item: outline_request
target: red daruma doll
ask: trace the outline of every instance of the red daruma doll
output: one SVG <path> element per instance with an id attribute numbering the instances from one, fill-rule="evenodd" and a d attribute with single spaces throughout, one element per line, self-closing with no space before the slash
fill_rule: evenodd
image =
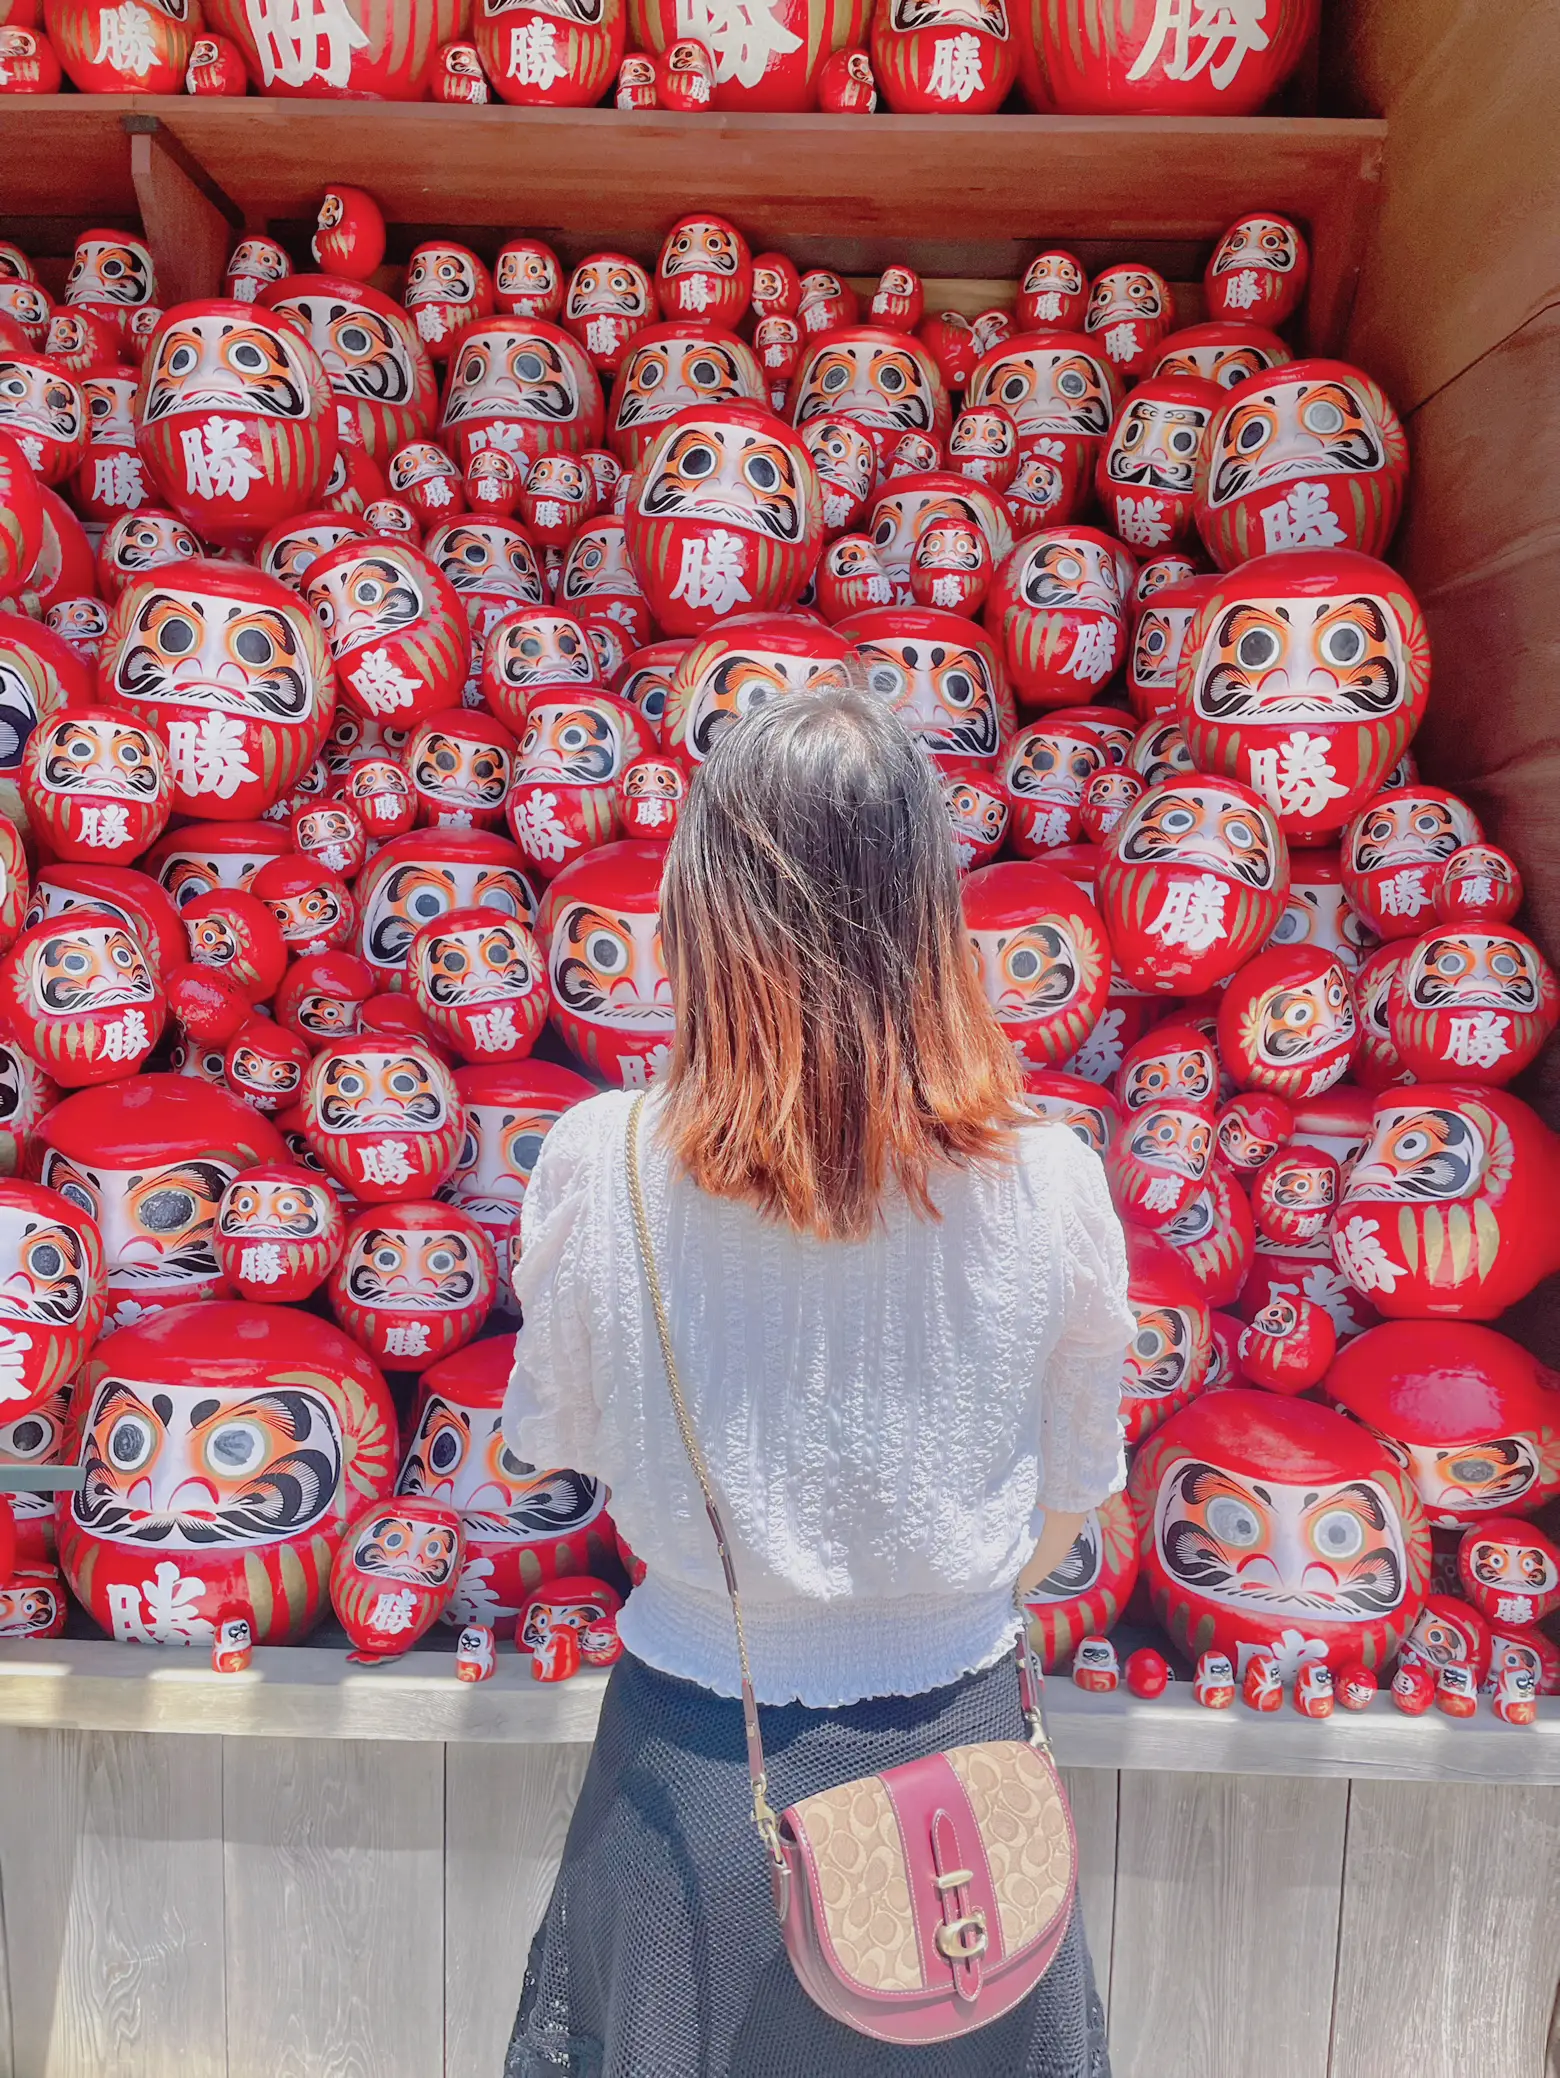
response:
<path id="1" fill-rule="evenodd" d="M 420 1044 L 388 1035 L 364 1034 L 316 1054 L 303 1090 L 302 1113 L 307 1142 L 330 1174 L 366 1203 L 426 1197 L 448 1178 L 458 1157 L 462 1130 L 459 1099 L 448 1070 Z"/>
<path id="2" fill-rule="evenodd" d="M 433 561 L 406 543 L 384 540 L 343 542 L 310 564 L 302 594 L 323 627 L 336 665 L 343 699 L 365 718 L 403 729 L 429 714 L 457 704 L 470 665 L 469 628 L 457 593 Z"/>
<path id="3" fill-rule="evenodd" d="M 542 950 L 524 923 L 484 907 L 453 910 L 421 928 L 412 940 L 407 959 L 407 978 L 411 996 L 434 1030 L 472 1063 L 521 1060 L 529 1055 L 546 1020 L 550 999 Z"/>
<path id="4" fill-rule="evenodd" d="M 337 1192 L 297 1164 L 276 1163 L 253 1167 L 227 1187 L 217 1210 L 214 1246 L 224 1276 L 240 1298 L 266 1303 L 298 1304 L 314 1294 L 340 1258 L 346 1224 Z"/>
<path id="5" fill-rule="evenodd" d="M 23 759 L 22 788 L 32 824 L 43 833 L 56 859 L 127 865 L 162 833 L 171 811 L 172 782 L 163 745 L 155 734 L 112 709 L 93 707 L 39 724 L 30 736 Z"/>
<path id="6" fill-rule="evenodd" d="M 474 1338 L 490 1310 L 498 1281 L 493 1242 L 471 1216 L 454 1206 L 433 1202 L 370 1206 L 352 1221 L 329 1286 L 332 1309 L 342 1325 L 387 1368 L 417 1372 Z"/>
<path id="7" fill-rule="evenodd" d="M 1021 1062 L 1027 1066 L 1061 1065 L 1082 1045 L 1103 1011 L 1110 986 L 1110 951 L 1097 910 L 1064 874 L 1035 861 L 989 865 L 967 875 L 963 889 L 964 912 L 984 992 Z"/>
<path id="8" fill-rule="evenodd" d="M 38 924 L 20 937 L 0 965 L 0 1004 L 26 1050 L 59 1085 L 70 1088 L 132 1076 L 146 1061 L 161 1034 L 167 1011 L 166 999 L 139 940 L 115 913 L 87 908 Z"/>
<path id="9" fill-rule="evenodd" d="M 356 1649 L 348 1657 L 353 1662 L 371 1664 L 407 1652 L 446 1612 L 454 1595 L 464 1560 L 464 1533 L 458 1513 L 447 1505 L 415 1497 L 397 1496 L 370 1504 L 349 1526 L 333 1561 L 330 1584 L 333 1608 Z"/>
<path id="10" fill-rule="evenodd" d="M 539 930 L 547 951 L 553 1022 L 567 1046 L 589 1066 L 625 1087 L 644 1087 L 669 1056 L 673 1025 L 670 982 L 662 953 L 659 923 L 659 892 L 666 848 L 646 841 L 608 844 L 567 866 L 552 883 L 542 907 Z"/>
<path id="11" fill-rule="evenodd" d="M 101 1330 L 108 1298 L 102 1242 L 94 1220 L 58 1193 L 35 1184 L 7 1180 L 0 1184 L 0 1414 L 8 1424 L 37 1407 L 73 1378 Z"/>

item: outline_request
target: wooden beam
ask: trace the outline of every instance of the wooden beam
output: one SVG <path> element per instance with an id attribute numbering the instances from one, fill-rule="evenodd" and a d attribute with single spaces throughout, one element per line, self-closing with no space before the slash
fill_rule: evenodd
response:
<path id="1" fill-rule="evenodd" d="M 159 122 L 128 117 L 131 174 L 144 232 L 155 265 L 158 300 L 164 307 L 218 295 L 238 216 L 171 134 Z"/>

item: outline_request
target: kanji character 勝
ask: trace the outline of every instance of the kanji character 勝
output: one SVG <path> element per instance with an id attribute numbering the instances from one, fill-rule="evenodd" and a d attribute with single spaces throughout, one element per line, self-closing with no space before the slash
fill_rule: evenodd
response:
<path id="1" fill-rule="evenodd" d="M 528 856 L 539 860 L 562 861 L 570 850 L 579 848 L 580 841 L 557 814 L 558 796 L 550 791 L 539 791 L 526 796 L 515 796 L 510 803 L 510 818 L 516 841 Z"/>
<path id="2" fill-rule="evenodd" d="M 1508 1040 L 1511 1018 L 1486 1010 L 1476 1014 L 1452 1016 L 1448 1019 L 1446 1044 L 1442 1058 L 1460 1067 L 1485 1069 L 1499 1064 L 1512 1051 Z"/>
<path id="3" fill-rule="evenodd" d="M 677 37 L 697 39 L 711 55 L 717 83 L 733 82 L 747 89 L 758 87 L 774 60 L 802 49 L 802 39 L 786 27 L 769 0 L 677 0 Z"/>
<path id="4" fill-rule="evenodd" d="M 92 499 L 99 504 L 122 510 L 138 510 L 147 498 L 140 457 L 132 452 L 113 450 L 94 457 Z"/>
<path id="5" fill-rule="evenodd" d="M 1347 536 L 1330 509 L 1325 485 L 1305 482 L 1295 485 L 1282 499 L 1261 508 L 1265 547 L 1268 553 L 1291 549 L 1336 546 L 1346 543 Z"/>
<path id="6" fill-rule="evenodd" d="M 119 804 L 109 803 L 98 805 L 78 805 L 76 816 L 77 828 L 76 834 L 80 842 L 96 847 L 119 848 L 131 842 L 127 808 Z"/>
<path id="7" fill-rule="evenodd" d="M 980 40 L 968 33 L 949 38 L 938 38 L 934 45 L 932 70 L 927 91 L 939 99 L 963 103 L 984 91 L 986 83 L 983 75 Z"/>
<path id="8" fill-rule="evenodd" d="M 744 581 L 743 538 L 718 527 L 707 535 L 684 538 L 678 579 L 670 595 L 697 610 L 708 607 L 719 616 L 731 612 L 739 602 L 749 603 L 752 596 Z"/>
<path id="9" fill-rule="evenodd" d="M 431 1335 L 428 1326 L 423 1322 L 395 1323 L 386 1330 L 385 1343 L 386 1354 L 390 1356 L 421 1356 L 427 1354 Z"/>
<path id="10" fill-rule="evenodd" d="M 187 488 L 192 494 L 206 498 L 245 499 L 253 483 L 264 479 L 265 469 L 246 444 L 242 422 L 214 418 L 181 430 L 179 437 L 185 461 Z"/>
<path id="11" fill-rule="evenodd" d="M 27 1356 L 33 1345 L 31 1337 L 23 1331 L 11 1329 L 0 1329 L 0 1402 L 28 1397 L 30 1389 L 26 1379 Z"/>
<path id="12" fill-rule="evenodd" d="M 376 1145 L 364 1146 L 358 1150 L 363 1182 L 396 1186 L 409 1182 L 413 1174 L 405 1143 L 391 1138 Z"/>
<path id="13" fill-rule="evenodd" d="M 339 90 L 349 85 L 352 52 L 367 47 L 371 40 L 343 0 L 245 0 L 245 14 L 258 51 L 263 84 L 268 87 L 278 80 L 295 89 L 315 81 Z"/>
<path id="14" fill-rule="evenodd" d="M 1080 624 L 1076 632 L 1073 650 L 1064 667 L 1066 674 L 1097 685 L 1109 678 L 1117 662 L 1118 629 L 1114 621 L 1095 619 Z"/>
<path id="15" fill-rule="evenodd" d="M 142 78 L 148 77 L 160 62 L 153 19 L 135 0 L 122 0 L 120 5 L 106 9 L 99 18 L 99 40 L 92 62 L 109 66 L 115 71 Z"/>
<path id="16" fill-rule="evenodd" d="M 197 720 L 177 719 L 167 723 L 165 733 L 176 787 L 186 794 L 210 793 L 224 800 L 231 798 L 242 785 L 259 779 L 247 756 L 244 725 L 240 717 L 208 711 Z"/>
<path id="17" fill-rule="evenodd" d="M 412 705 L 419 691 L 418 682 L 402 672 L 387 650 L 382 648 L 365 651 L 348 674 L 354 690 L 374 714 L 393 714 Z"/>
<path id="18" fill-rule="evenodd" d="M 1378 1290 L 1392 1293 L 1398 1280 L 1408 1274 L 1406 1267 L 1390 1257 L 1381 1238 L 1377 1220 L 1355 1216 L 1339 1227 L 1334 1236 L 1334 1254 L 1340 1267 L 1357 1289 L 1367 1293 Z"/>
<path id="19" fill-rule="evenodd" d="M 1323 814 L 1331 803 L 1348 798 L 1349 788 L 1339 782 L 1328 753 L 1328 738 L 1297 729 L 1279 744 L 1251 749 L 1249 756 L 1251 784 L 1280 814 L 1310 818 Z"/>
<path id="20" fill-rule="evenodd" d="M 283 1264 L 279 1244 L 270 1242 L 245 1245 L 240 1254 L 240 1276 L 247 1281 L 260 1284 L 274 1284 L 283 1276 Z"/>
<path id="21" fill-rule="evenodd" d="M 533 86 L 544 92 L 568 74 L 558 52 L 556 26 L 548 20 L 533 16 L 526 23 L 511 28 L 509 43 L 508 76 L 519 84 Z"/>
<path id="22" fill-rule="evenodd" d="M 1164 76 L 1177 81 L 1189 80 L 1206 70 L 1211 84 L 1221 92 L 1234 81 L 1246 55 L 1268 49 L 1267 0 L 1155 0 L 1155 12 L 1149 35 L 1127 75 L 1132 82 L 1145 78 L 1161 60 Z"/>
<path id="23" fill-rule="evenodd" d="M 1228 884 L 1215 875 L 1204 873 L 1191 880 L 1176 880 L 1169 885 L 1158 913 L 1145 927 L 1166 946 L 1183 946 L 1190 952 L 1205 952 L 1225 934 L 1224 913 L 1230 890 Z"/>

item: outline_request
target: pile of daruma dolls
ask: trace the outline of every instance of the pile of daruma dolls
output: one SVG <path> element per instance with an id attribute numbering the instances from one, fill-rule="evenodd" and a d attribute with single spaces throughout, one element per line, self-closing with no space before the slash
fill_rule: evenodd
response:
<path id="1" fill-rule="evenodd" d="M 66 81 L 81 93 L 241 97 L 252 90 L 266 96 L 486 104 L 495 98 L 521 106 L 563 109 L 610 101 L 624 111 L 871 114 L 881 101 L 891 113 L 991 116 L 1017 95 L 1027 108 L 1073 114 L 1252 116 L 1278 95 L 1316 34 L 1320 0 L 1264 0 L 1217 7 L 1172 0 L 1039 0 L 1013 8 L 1003 0 L 624 0 L 340 0 L 0 0 L 0 95 L 56 94 Z"/>
<path id="2" fill-rule="evenodd" d="M 1556 978 L 1515 917 L 1521 878 L 1462 799 L 1417 777 L 1409 747 L 1431 689 L 1425 625 L 1387 551 L 1409 473 L 1400 421 L 1367 373 L 1285 344 L 1309 264 L 1300 230 L 1271 213 L 1233 224 L 1208 263 L 1208 321 L 1175 331 L 1170 290 L 1151 268 L 1037 255 L 1009 312 L 927 315 L 915 273 L 892 266 L 868 300 L 699 214 L 669 231 L 654 270 L 605 252 L 567 272 L 540 242 L 418 248 L 399 303 L 371 286 L 385 232 L 370 197 L 341 188 L 322 204 L 311 274 L 263 237 L 238 245 L 223 298 L 159 311 L 147 249 L 116 233 L 84 238 L 58 312 L 18 251 L 0 251 L 0 717 L 4 722 L 0 1098 L 12 1180 L 0 1188 L 0 1401 L 10 1461 L 81 1461 L 81 1492 L 18 1506 L 5 1631 L 57 1629 L 68 1588 L 117 1639 L 215 1643 L 218 1665 L 307 1633 L 333 1599 L 358 1651 L 389 1657 L 444 1620 L 473 1679 L 513 1631 L 543 1679 L 610 1661 L 633 1563 L 591 1478 L 515 1461 L 499 1436 L 521 1198 L 549 1125 L 597 1083 L 645 1086 L 667 1057 L 673 1012 L 656 929 L 663 848 L 720 732 L 765 701 L 863 682 L 905 721 L 940 773 L 979 975 L 1025 1069 L 1030 1103 L 1099 1150 L 1127 1230 L 1136 1331 L 1121 1385 L 1133 1473 L 1027 1605 L 1044 1660 L 1113 1686 L 1111 1631 L 1140 1585 L 1208 1704 L 1361 1706 L 1391 1672 L 1398 1705 L 1529 1721 L 1560 1667 L 1542 1624 L 1560 1601 L 1560 1553 L 1532 1516 L 1560 1491 L 1560 1403 L 1551 1374 L 1491 1323 L 1560 1263 L 1560 1143 L 1510 1087 L 1556 1023 Z M 1148 1649 L 1126 1671 L 1145 1694 L 1169 1672 Z"/>

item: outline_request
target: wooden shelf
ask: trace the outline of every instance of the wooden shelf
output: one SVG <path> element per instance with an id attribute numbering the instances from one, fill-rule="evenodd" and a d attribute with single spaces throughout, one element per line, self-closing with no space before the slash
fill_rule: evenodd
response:
<path id="1" fill-rule="evenodd" d="M 97 166 L 116 118 L 159 141 L 226 214 L 254 228 L 308 219 L 329 180 L 349 181 L 373 191 L 394 224 L 475 232 L 528 229 L 576 246 L 610 240 L 653 246 L 676 216 L 698 204 L 732 216 L 757 248 L 775 246 L 858 273 L 901 258 L 934 275 L 1011 277 L 1039 239 L 1073 240 L 1101 252 L 1170 256 L 1166 271 L 1185 277 L 1220 231 L 1241 210 L 1264 205 L 1296 216 L 1310 231 L 1314 255 L 1309 332 L 1314 346 L 1339 345 L 1371 220 L 1386 134 L 1382 122 L 1303 118 L 1228 119 L 625 114 L 603 109 L 552 111 L 329 101 L 131 97 L 110 103 L 68 95 L 13 105 L 0 122 L 0 211 L 35 210 L 50 184 L 50 160 L 75 162 L 74 126 L 87 141 L 88 172 L 68 178 L 70 205 L 108 168 Z"/>
<path id="2" fill-rule="evenodd" d="M 606 1676 L 587 1674 L 555 1687 L 536 1684 L 518 1655 L 502 1651 L 495 1677 L 482 1684 L 460 1683 L 449 1651 L 418 1651 L 376 1669 L 353 1666 L 339 1648 L 260 1649 L 245 1675 L 217 1675 L 198 1651 L 64 1639 L 0 1645 L 0 1727 L 467 1744 L 575 1744 L 593 1740 Z M 1537 1725 L 1519 1730 L 1499 1723 L 1483 1698 L 1476 1719 L 1454 1724 L 1436 1711 L 1414 1721 L 1399 1714 L 1383 1694 L 1367 1713 L 1308 1722 L 1290 1708 L 1261 1718 L 1240 1705 L 1222 1714 L 1201 1709 L 1184 1686 L 1157 1701 L 1088 1695 L 1058 1676 L 1047 1685 L 1048 1717 L 1058 1759 L 1065 1767 L 1254 1775 L 1560 1785 L 1560 1701 L 1544 1700 Z"/>

